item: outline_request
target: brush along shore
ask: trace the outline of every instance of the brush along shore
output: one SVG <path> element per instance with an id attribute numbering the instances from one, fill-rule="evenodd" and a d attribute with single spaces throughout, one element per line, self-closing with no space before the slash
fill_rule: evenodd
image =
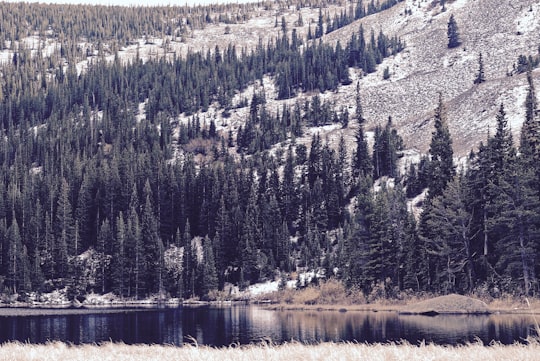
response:
<path id="1" fill-rule="evenodd" d="M 113 343 L 106 343 L 99 345 L 88 345 L 74 346 L 59 342 L 42 345 L 35 345 L 12 342 L 0 346 L 0 359 L 15 361 L 47 361 L 56 360 L 113 361 L 192 360 L 218 361 L 237 360 L 323 360 L 327 361 L 338 360 L 457 360 L 538 360 L 540 353 L 540 343 L 533 341 L 527 344 L 515 344 L 507 346 L 499 344 L 492 344 L 487 347 L 480 343 L 469 344 L 462 346 L 441 346 L 430 344 L 413 345 L 405 343 L 401 344 L 392 343 L 384 344 L 324 343 L 314 345 L 305 345 L 297 343 L 278 345 L 269 345 L 265 344 L 223 348 L 188 345 L 180 347 L 157 345 L 129 345 Z"/>
<path id="2" fill-rule="evenodd" d="M 482 314 L 497 313 L 534 314 L 540 314 L 540 299 L 510 296 L 505 296 L 500 298 L 465 296 L 454 294 L 439 296 L 423 294 L 401 294 L 397 297 L 389 297 L 384 295 L 366 296 L 360 291 L 347 290 L 341 282 L 333 280 L 329 280 L 318 285 L 295 290 L 290 288 L 263 295 L 251 301 L 259 304 L 266 309 L 275 310 L 307 310 L 344 311 L 391 311 L 406 314 Z"/>

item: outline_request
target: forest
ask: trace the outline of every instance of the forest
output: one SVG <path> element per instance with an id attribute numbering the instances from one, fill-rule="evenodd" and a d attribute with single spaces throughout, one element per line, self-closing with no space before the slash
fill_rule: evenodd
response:
<path id="1" fill-rule="evenodd" d="M 540 136 L 538 103 L 530 70 L 523 126 L 519 142 L 513 141 L 502 103 L 498 112 L 496 132 L 471 152 L 464 167 L 455 165 L 443 94 L 439 95 L 429 153 L 403 171 L 399 164 L 404 144 L 390 117 L 385 125 L 375 127 L 372 146 L 367 140 L 360 85 L 351 96 L 353 112 L 320 98 L 319 93 L 334 91 L 341 85 L 351 84 L 350 67 L 373 73 L 384 58 L 401 52 L 407 44 L 382 32 L 366 34 L 361 26 L 348 40 L 330 46 L 317 38 L 299 39 L 294 29 L 283 28 L 279 38 L 251 49 L 217 48 L 205 53 L 189 53 L 185 58 L 136 60 L 127 64 L 100 59 L 79 74 L 66 49 L 55 56 L 68 62 L 65 67 L 17 48 L 9 62 L 2 66 L 0 83 L 0 289 L 7 294 L 43 293 L 66 287 L 70 298 L 83 298 L 88 292 L 113 293 L 123 298 L 139 299 L 151 296 L 210 299 L 229 283 L 240 287 L 314 270 L 323 279 L 335 278 L 366 294 L 384 290 L 384 297 L 397 297 L 401 292 L 472 293 L 489 296 L 538 294 L 540 263 Z M 265 92 L 254 92 L 253 97 L 234 104 L 234 96 L 265 76 L 272 76 L 280 99 L 289 99 L 300 93 L 314 93 L 309 99 L 269 110 Z M 357 127 L 353 146 L 342 137 L 336 146 L 314 133 L 308 146 L 295 141 L 308 127 L 337 124 L 346 129 L 353 124 Z M 225 119 L 230 109 L 248 107 L 250 113 L 236 133 L 219 131 L 214 121 L 199 116 L 216 103 Z M 27 23 L 44 24 L 43 20 L 60 9 L 50 5 Z M 132 26 L 127 40 L 153 30 Z M 100 38 L 108 37 L 108 24 L 98 31 L 80 26 Z M 16 39 L 21 29 L 2 32 Z M 145 117 L 138 117 L 139 104 L 145 103 Z M 189 122 L 178 123 L 179 114 L 189 115 Z M 101 12 L 100 7 L 82 7 L 83 11 Z M 366 7 L 356 18 L 378 9 Z M 78 36 L 66 32 L 69 27 L 58 33 L 68 38 Z M 424 209 L 418 217 L 412 206 Z M 143 23 L 156 23 L 143 17 Z"/>

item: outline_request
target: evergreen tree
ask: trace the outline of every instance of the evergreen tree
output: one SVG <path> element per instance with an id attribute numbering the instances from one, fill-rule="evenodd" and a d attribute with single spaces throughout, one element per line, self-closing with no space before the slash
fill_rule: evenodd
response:
<path id="1" fill-rule="evenodd" d="M 353 176 L 356 180 L 359 177 L 365 177 L 370 175 L 372 171 L 372 161 L 370 156 L 366 137 L 362 126 L 360 126 L 356 132 L 355 136 L 356 140 L 356 148 L 352 162 Z"/>
<path id="2" fill-rule="evenodd" d="M 531 167 L 538 167 L 537 162 L 540 158 L 540 122 L 536 121 L 538 110 L 538 103 L 531 71 L 527 72 L 528 89 L 525 104 L 525 120 L 522 126 L 520 144 L 520 152 L 523 156 L 523 158 L 529 160 Z"/>
<path id="3" fill-rule="evenodd" d="M 210 291 L 217 289 L 218 285 L 218 281 L 212 244 L 212 242 L 207 236 L 203 243 L 203 257 L 202 262 L 198 266 L 199 272 L 199 291 L 200 295 L 203 299 L 207 298 Z"/>
<path id="4" fill-rule="evenodd" d="M 473 228 L 473 215 L 468 200 L 466 188 L 463 184 L 464 179 L 456 176 L 448 185 L 442 195 L 434 199 L 424 219 L 428 227 L 435 232 L 430 232 L 427 247 L 432 259 L 434 270 L 434 282 L 439 288 L 442 293 L 471 291 L 475 284 L 475 276 L 473 266 L 474 249 L 472 244 L 474 235 Z"/>
<path id="5" fill-rule="evenodd" d="M 144 245 L 142 237 L 140 222 L 137 212 L 131 207 L 128 222 L 128 235 L 130 260 L 129 265 L 130 274 L 132 277 L 130 281 L 130 291 L 127 295 L 134 296 L 137 300 L 144 295 L 146 291 L 146 284 L 145 275 L 147 271 L 147 265 L 145 259 Z"/>
<path id="6" fill-rule="evenodd" d="M 147 291 L 162 293 L 163 289 L 163 257 L 164 247 L 158 231 L 157 218 L 155 215 L 151 199 L 152 199 L 152 193 L 149 181 L 147 180 L 144 187 L 145 203 L 143 210 L 141 222 L 142 241 L 144 245 L 147 268 L 147 283 L 151 288 Z"/>
<path id="7" fill-rule="evenodd" d="M 260 240 L 260 229 L 258 224 L 259 218 L 259 213 L 256 201 L 256 192 L 254 187 L 252 187 L 245 213 L 240 238 L 238 253 L 240 257 L 240 281 L 242 288 L 253 282 L 257 281 L 258 277 L 257 266 L 257 251 L 256 247 Z"/>
<path id="8" fill-rule="evenodd" d="M 388 176 L 392 178 L 396 177 L 398 174 L 398 169 L 397 164 L 399 156 L 399 152 L 403 149 L 403 142 L 401 138 L 393 128 L 392 123 L 392 119 L 390 116 L 384 129 L 379 126 L 376 127 L 374 141 L 373 152 L 374 174 L 374 178 L 377 179 L 383 176 Z"/>
<path id="9" fill-rule="evenodd" d="M 476 77 L 474 81 L 474 84 L 480 84 L 486 81 L 484 71 L 484 65 L 483 60 L 482 53 L 479 54 L 478 63 L 478 72 Z"/>
<path id="10" fill-rule="evenodd" d="M 107 280 L 109 264 L 110 259 L 107 251 L 110 246 L 109 244 L 113 239 L 113 235 L 110 223 L 108 219 L 105 219 L 101 225 L 99 231 L 97 240 L 96 249 L 99 255 L 99 269 L 97 277 L 96 286 L 98 286 L 101 294 L 105 294 Z"/>
<path id="11" fill-rule="evenodd" d="M 70 188 L 66 180 L 62 179 L 61 187 L 57 204 L 56 225 L 55 224 L 57 244 L 55 255 L 56 273 L 59 278 L 67 278 L 70 276 L 69 263 L 69 258 L 74 255 L 75 251 L 73 240 L 75 239 L 74 234 L 74 221 L 72 215 L 72 208 L 69 196 L 70 196 Z"/>
<path id="12" fill-rule="evenodd" d="M 360 84 L 361 83 L 357 82 L 355 96 L 355 102 L 356 108 L 355 113 L 356 119 L 359 125 L 364 125 L 365 121 L 365 119 L 363 114 L 363 110 L 361 98 L 360 88 Z"/>
<path id="13" fill-rule="evenodd" d="M 442 194 L 447 184 L 453 177 L 455 173 L 453 162 L 453 157 L 452 140 L 448 129 L 446 109 L 442 100 L 442 94 L 439 94 L 439 102 L 435 112 L 435 130 L 432 135 L 429 152 L 430 156 L 429 171 L 430 177 L 428 182 L 429 192 L 429 198 L 431 199 Z"/>
<path id="14" fill-rule="evenodd" d="M 287 153 L 285 166 L 284 167 L 283 179 L 281 185 L 282 214 L 288 229 L 293 229 L 293 223 L 296 219 L 297 211 L 296 212 L 297 202 L 295 184 L 296 184 L 294 170 L 295 164 L 292 146 L 289 146 Z"/>
<path id="15" fill-rule="evenodd" d="M 358 122 L 358 128 L 355 135 L 356 141 L 356 149 L 353 156 L 351 164 L 353 172 L 353 176 L 355 180 L 359 177 L 365 177 L 371 175 L 372 169 L 372 161 L 369 154 L 368 144 L 364 132 L 364 125 L 365 121 L 363 114 L 360 94 L 359 83 L 357 83 L 356 94 L 356 118 Z"/>
<path id="16" fill-rule="evenodd" d="M 116 222 L 116 235 L 113 250 L 112 264 L 111 267 L 112 272 L 111 276 L 112 288 L 115 293 L 121 297 L 126 296 L 126 281 L 127 271 L 126 267 L 127 263 L 126 254 L 127 232 L 123 214 L 124 213 L 120 212 Z"/>
<path id="17" fill-rule="evenodd" d="M 493 231 L 500 235 L 496 247 L 499 257 L 496 267 L 500 273 L 518 282 L 524 295 L 529 295 L 538 288 L 535 266 L 538 247 L 536 240 L 538 236 L 538 224 L 540 224 L 540 200 L 535 186 L 537 181 L 533 169 L 531 169 L 520 159 L 501 182 L 495 201 L 500 212 L 492 221 L 494 226 Z"/>
<path id="18" fill-rule="evenodd" d="M 190 298 L 195 296 L 195 271 L 197 263 L 196 257 L 194 256 L 193 247 L 192 248 L 193 241 L 191 233 L 189 220 L 186 221 L 183 238 L 184 245 L 183 260 L 183 270 L 184 290 L 185 298 Z"/>
<path id="19" fill-rule="evenodd" d="M 471 205 L 471 211 L 476 217 L 473 223 L 478 245 L 474 251 L 482 255 L 478 269 L 477 276 L 484 280 L 496 278 L 494 268 L 498 257 L 495 251 L 495 247 L 501 234 L 495 229 L 497 224 L 493 219 L 503 211 L 500 203 L 495 200 L 500 192 L 500 188 L 504 179 L 508 176 L 516 161 L 516 150 L 513 144 L 512 135 L 508 126 L 503 104 L 501 104 L 496 118 L 497 124 L 497 130 L 495 136 L 489 138 L 486 145 L 481 144 L 478 153 L 473 156 L 467 175 L 470 189 Z"/>
<path id="20" fill-rule="evenodd" d="M 353 227 L 350 234 L 346 236 L 345 244 L 343 248 L 343 279 L 347 286 L 352 287 L 361 287 L 368 292 L 371 285 L 369 275 L 364 272 L 366 265 L 369 260 L 369 242 L 371 238 L 370 230 L 371 226 L 370 222 L 373 206 L 373 202 L 372 195 L 370 190 L 371 186 L 364 178 L 359 185 L 359 191 L 356 200 Z"/>
<path id="21" fill-rule="evenodd" d="M 316 27 L 315 34 L 314 38 L 317 39 L 322 37 L 324 33 L 324 24 L 323 17 L 322 8 L 319 8 L 319 13 L 317 25 Z"/>
<path id="22" fill-rule="evenodd" d="M 460 39 L 458 26 L 453 14 L 452 14 L 449 19 L 447 32 L 448 40 L 448 48 L 453 48 L 458 47 L 461 43 Z"/>
<path id="23" fill-rule="evenodd" d="M 7 284 L 9 287 L 10 291 L 16 294 L 20 291 L 27 291 L 31 290 L 30 271 L 30 265 L 26 248 L 23 245 L 17 220 L 14 217 L 11 225 L 7 230 L 5 243 L 7 247 L 7 270 L 6 274 L 7 278 Z"/>

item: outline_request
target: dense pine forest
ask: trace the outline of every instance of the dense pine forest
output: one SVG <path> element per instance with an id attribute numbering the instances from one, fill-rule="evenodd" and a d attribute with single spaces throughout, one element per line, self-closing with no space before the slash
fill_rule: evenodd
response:
<path id="1" fill-rule="evenodd" d="M 111 62 L 99 54 L 84 72 L 77 71 L 76 62 L 84 51 L 76 45 L 81 36 L 98 44 L 125 44 L 151 34 L 177 35 L 210 21 L 233 22 L 249 17 L 250 5 L 215 8 L 151 8 L 81 7 L 0 3 L 2 27 L 0 43 L 14 52 L 0 69 L 0 288 L 6 294 L 18 294 L 23 301 L 30 292 L 44 293 L 66 288 L 70 299 L 82 299 L 87 292 L 113 293 L 123 298 L 142 299 L 150 296 L 211 299 L 231 283 L 243 289 L 249 285 L 279 278 L 284 281 L 302 272 L 315 272 L 312 282 L 333 278 L 367 295 L 378 292 L 390 298 L 406 293 L 473 293 L 494 298 L 504 294 L 535 295 L 539 291 L 540 257 L 540 113 L 530 69 L 521 139 L 512 139 L 503 103 L 499 108 L 494 131 L 462 163 L 456 165 L 443 94 L 439 94 L 429 152 L 418 162 L 404 166 L 400 160 L 405 145 L 390 116 L 386 124 L 375 126 L 373 139 L 368 141 L 362 89 L 357 83 L 348 107 L 335 105 L 320 95 L 352 83 L 350 68 L 373 74 L 383 59 L 403 51 L 407 45 L 397 37 L 359 27 L 350 37 L 331 45 L 320 40 L 321 36 L 363 17 L 395 5 L 399 1 L 363 3 L 333 19 L 321 15 L 316 30 L 305 39 L 282 23 L 274 40 L 249 49 L 230 46 L 178 57 L 121 62 L 117 55 Z M 13 47 L 18 40 L 34 33 L 62 38 L 62 47 L 49 57 L 36 56 L 29 49 Z M 314 132 L 308 145 L 295 141 L 309 129 L 330 124 L 355 129 L 355 143 L 347 143 L 343 135 L 336 145 Z M 264 77 L 273 78 L 278 98 L 293 100 L 276 110 L 269 107 L 264 89 L 236 102 L 235 96 Z M 234 132 L 221 130 L 212 119 L 200 115 L 212 106 L 217 107 L 225 120 L 232 109 L 249 108 L 244 124 Z M 174 15 L 184 19 L 170 29 L 160 20 Z M 294 100 L 297 94 L 311 95 Z"/>

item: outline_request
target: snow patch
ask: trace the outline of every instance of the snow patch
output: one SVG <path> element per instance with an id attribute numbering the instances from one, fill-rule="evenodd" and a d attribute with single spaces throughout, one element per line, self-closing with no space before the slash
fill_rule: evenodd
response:
<path id="1" fill-rule="evenodd" d="M 456 10 L 464 7 L 468 4 L 469 0 L 457 0 L 448 5 L 447 3 L 447 7 L 451 10 Z"/>
<path id="2" fill-rule="evenodd" d="M 423 192 L 407 202 L 407 207 L 409 211 L 410 212 L 411 212 L 417 221 L 419 220 L 421 215 L 423 211 L 422 204 L 423 202 L 426 198 L 428 193 L 428 189 L 425 189 Z"/>
<path id="3" fill-rule="evenodd" d="M 145 107 L 146 109 L 147 99 L 145 102 L 141 103 L 139 103 L 138 108 L 138 110 L 136 116 L 136 122 L 139 123 L 143 120 L 147 119 L 146 118 L 146 112 Z"/>
<path id="4" fill-rule="evenodd" d="M 531 32 L 537 29 L 540 23 L 540 4 L 536 3 L 525 7 L 521 12 L 520 16 L 515 20 L 516 28 L 517 33 L 522 34 L 526 33 Z"/>
<path id="5" fill-rule="evenodd" d="M 499 96 L 499 103 L 504 104 L 507 117 L 508 124 L 513 133 L 520 131 L 523 122 L 525 118 L 525 102 L 528 90 L 528 85 L 522 85 L 506 91 Z"/>
<path id="6" fill-rule="evenodd" d="M 266 294 L 278 291 L 279 283 L 279 281 L 273 281 L 269 282 L 261 283 L 254 284 L 248 287 L 248 293 L 253 296 L 258 296 L 264 294 Z"/>

